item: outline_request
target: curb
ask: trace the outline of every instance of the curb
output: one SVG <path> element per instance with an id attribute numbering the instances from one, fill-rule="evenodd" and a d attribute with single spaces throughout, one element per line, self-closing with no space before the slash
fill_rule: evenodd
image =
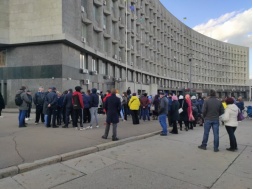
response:
<path id="1" fill-rule="evenodd" d="M 31 163 L 26 163 L 2 169 L 0 169 L 0 179 L 12 176 L 39 168 L 45 166 L 61 162 L 79 157 L 87 155 L 93 153 L 101 151 L 114 147 L 122 145 L 127 143 L 136 141 L 140 140 L 160 134 L 161 131 L 157 131 L 155 132 L 149 133 L 137 136 L 131 137 L 114 142 L 110 142 L 102 144 L 97 145 L 93 147 L 90 147 L 83 149 L 58 155 L 43 159 L 37 160 Z"/>

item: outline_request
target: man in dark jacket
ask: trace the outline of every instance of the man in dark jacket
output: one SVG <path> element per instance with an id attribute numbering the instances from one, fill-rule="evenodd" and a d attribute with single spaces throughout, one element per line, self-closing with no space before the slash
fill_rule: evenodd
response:
<path id="1" fill-rule="evenodd" d="M 150 103 L 150 102 L 147 96 L 147 93 L 144 93 L 142 97 L 140 99 L 141 106 L 142 112 L 141 110 L 142 114 L 143 120 L 144 121 L 146 120 L 146 116 L 147 118 L 150 122 L 149 110 L 148 112 L 148 107 Z"/>
<path id="2" fill-rule="evenodd" d="M 98 122 L 97 114 L 99 101 L 99 96 L 97 94 L 97 89 L 95 88 L 92 89 L 92 94 L 90 96 L 90 107 L 89 111 L 90 109 L 91 119 L 90 126 L 89 126 L 85 129 L 91 129 L 93 128 L 93 124 L 95 120 L 96 121 L 96 125 L 97 129 L 99 127 Z"/>
<path id="3" fill-rule="evenodd" d="M 56 92 L 56 88 L 55 87 L 51 87 L 52 91 L 47 94 L 45 98 L 45 101 L 47 105 L 48 109 L 48 114 L 47 127 L 51 127 L 51 121 L 52 121 L 53 126 L 52 124 L 53 129 L 58 127 L 56 124 L 57 108 L 57 100 L 58 100 Z M 51 120 L 52 114 L 53 116 L 52 120 Z"/>
<path id="4" fill-rule="evenodd" d="M 29 104 L 31 104 L 31 102 L 27 95 L 26 91 L 25 93 L 26 87 L 24 86 L 23 85 L 17 93 L 18 95 L 19 93 L 22 100 L 22 104 L 19 107 L 19 118 L 18 116 L 19 123 L 19 127 L 26 127 L 25 120 L 25 116 L 27 111 L 29 107 Z"/>
<path id="5" fill-rule="evenodd" d="M 172 126 L 172 119 L 171 115 L 170 111 L 171 113 L 172 101 L 172 94 L 171 93 L 167 95 L 169 96 L 167 97 L 168 99 L 168 123 L 171 128 Z"/>
<path id="6" fill-rule="evenodd" d="M 83 123 L 87 123 L 86 122 L 90 123 L 91 119 L 90 110 L 89 112 L 90 106 L 90 90 L 87 90 L 87 94 L 84 93 L 83 96 L 84 109 L 83 110 Z"/>
<path id="7" fill-rule="evenodd" d="M 38 124 L 40 119 L 41 119 L 41 122 L 44 123 L 43 105 L 44 103 L 45 96 L 44 89 L 43 87 L 39 87 L 38 92 L 35 93 L 33 100 L 36 107 L 35 106 L 36 110 L 36 115 L 35 122 L 36 126 Z"/>
<path id="8" fill-rule="evenodd" d="M 202 111 L 203 112 L 203 116 L 205 120 L 204 125 L 204 133 L 202 143 L 198 148 L 205 150 L 207 145 L 210 129 L 212 128 L 214 136 L 214 152 L 218 152 L 219 151 L 218 146 L 219 148 L 219 116 L 223 114 L 224 113 L 224 109 L 222 103 L 216 97 L 216 91 L 212 89 L 210 91 L 210 98 L 206 100 L 205 100 Z"/>
<path id="9" fill-rule="evenodd" d="M 73 128 L 74 126 L 77 130 L 78 128 L 77 123 L 78 122 L 78 118 L 80 118 L 80 128 L 78 129 L 82 130 L 83 130 L 83 110 L 84 106 L 82 97 L 81 90 L 82 88 L 80 86 L 76 86 L 75 89 L 76 90 L 72 95 L 73 112 Z"/>
<path id="10" fill-rule="evenodd" d="M 5 102 L 1 93 L 0 91 L 0 118 L 4 117 L 1 115 L 2 109 L 5 109 Z"/>
<path id="11" fill-rule="evenodd" d="M 117 124 L 119 121 L 119 113 L 121 109 L 121 104 L 120 100 L 116 95 L 116 91 L 117 90 L 113 89 L 111 91 L 111 96 L 106 99 L 105 104 L 105 109 L 107 113 L 106 116 L 106 126 L 104 135 L 102 137 L 103 139 L 107 139 L 109 133 L 110 127 L 111 122 L 113 126 L 113 130 L 112 141 L 116 141 L 120 139 L 117 138 Z"/>
<path id="12" fill-rule="evenodd" d="M 74 90 L 70 89 L 69 88 L 68 93 L 64 98 L 63 102 L 63 106 L 65 106 L 65 111 L 66 109 L 65 116 L 65 126 L 64 124 L 63 128 L 68 128 L 69 121 L 69 117 L 70 115 L 72 119 L 73 108 L 72 101 L 72 95 L 73 91 Z"/>
<path id="13" fill-rule="evenodd" d="M 167 96 L 166 98 L 163 92 L 161 92 L 160 95 L 160 101 L 158 111 L 159 117 L 159 121 L 162 128 L 162 131 L 160 135 L 163 136 L 167 136 L 167 126 L 166 119 L 168 112 L 168 101 Z"/>

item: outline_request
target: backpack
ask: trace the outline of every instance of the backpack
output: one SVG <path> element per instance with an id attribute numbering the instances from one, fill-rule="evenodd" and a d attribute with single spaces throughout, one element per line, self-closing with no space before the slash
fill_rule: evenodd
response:
<path id="1" fill-rule="evenodd" d="M 73 109 L 81 109 L 81 105 L 79 100 L 79 96 L 78 95 L 74 95 L 72 96 L 73 104 Z"/>
<path id="2" fill-rule="evenodd" d="M 18 106 L 22 106 L 20 105 L 24 102 L 23 101 L 21 97 L 21 93 L 19 93 L 15 95 L 15 104 Z"/>

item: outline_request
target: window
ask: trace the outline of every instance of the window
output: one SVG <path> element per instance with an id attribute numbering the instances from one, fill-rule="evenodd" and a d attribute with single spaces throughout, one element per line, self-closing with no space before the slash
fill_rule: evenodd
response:
<path id="1" fill-rule="evenodd" d="M 0 66 L 5 66 L 6 64 L 6 54 L 7 50 L 0 50 Z"/>
<path id="2" fill-rule="evenodd" d="M 96 59 L 92 59 L 92 71 L 97 71 L 97 60 Z"/>
<path id="3" fill-rule="evenodd" d="M 82 26 L 82 37 L 87 38 L 87 25 L 83 23 Z"/>

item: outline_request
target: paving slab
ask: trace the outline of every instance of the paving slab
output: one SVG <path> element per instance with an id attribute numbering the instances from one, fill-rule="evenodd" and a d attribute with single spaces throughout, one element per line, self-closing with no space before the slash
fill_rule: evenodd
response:
<path id="1" fill-rule="evenodd" d="M 96 171 L 113 164 L 117 162 L 119 162 L 118 161 L 98 155 L 98 153 L 94 153 L 87 156 L 85 156 L 71 160 L 63 162 L 61 163 L 65 165 L 66 165 L 83 173 L 87 174 L 91 174 L 95 172 Z"/>
<path id="2" fill-rule="evenodd" d="M 154 171 L 147 170 L 139 167 L 124 163 L 119 162 L 108 166 L 104 168 L 99 171 L 87 175 L 55 187 L 52 189 L 70 189 L 68 188 L 77 189 L 85 188 L 94 189 L 128 189 L 152 189 L 156 188 L 163 189 L 174 188 L 178 188 L 179 185 L 181 189 L 202 189 L 206 187 L 194 185 L 190 183 L 160 174 Z"/>
<path id="3" fill-rule="evenodd" d="M 52 165 L 41 168 L 17 175 L 13 177 L 14 180 L 19 183 L 26 189 L 40 189 L 51 188 L 60 184 L 74 179 L 83 176 L 84 174 L 69 167 L 59 163 Z"/>
<path id="4" fill-rule="evenodd" d="M 10 177 L 2 179 L 0 181 L 0 188 L 3 189 L 26 189 L 23 187 L 17 182 L 12 178 Z"/>

